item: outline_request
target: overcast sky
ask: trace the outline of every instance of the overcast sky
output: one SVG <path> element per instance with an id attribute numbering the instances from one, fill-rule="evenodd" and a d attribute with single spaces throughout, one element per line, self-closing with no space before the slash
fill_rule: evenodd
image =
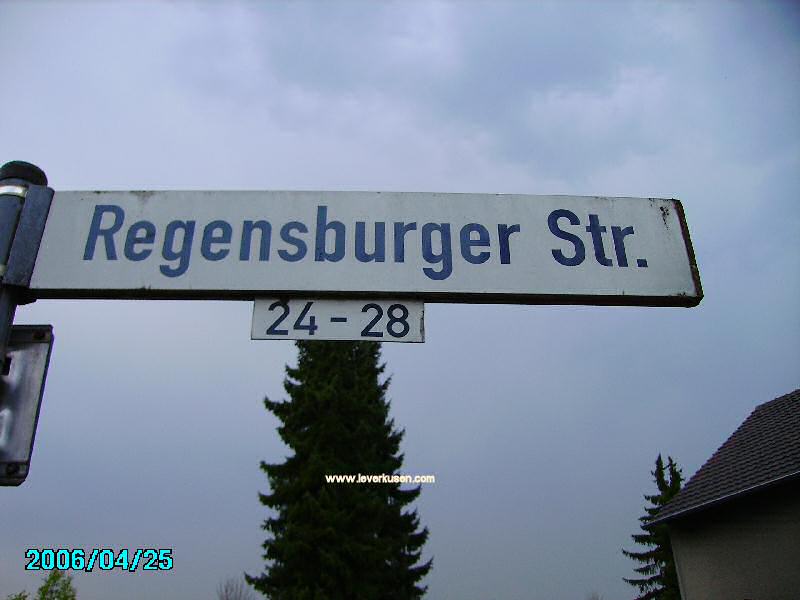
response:
<path id="1" fill-rule="evenodd" d="M 697 309 L 427 304 L 425 345 L 384 345 L 394 419 L 404 429 L 405 473 L 436 475 L 417 503 L 435 565 L 427 580 L 430 599 L 583 599 L 594 590 L 608 599 L 634 596 L 623 580 L 635 566 L 619 552 L 637 529 L 656 454 L 671 454 L 691 476 L 756 406 L 800 386 L 800 14 L 796 4 L 771 2 L 641 3 L 408 2 L 402 3 L 59 3 L 5 1 L 0 4 L 0 53 L 4 73 L 0 109 L 0 161 L 28 160 L 45 169 L 54 190 L 129 189 L 377 190 L 676 197 L 684 206 L 706 295 Z M 268 489 L 258 461 L 279 461 L 285 452 L 262 398 L 283 399 L 284 365 L 296 359 L 291 342 L 249 341 L 252 305 L 248 302 L 47 301 L 19 308 L 17 323 L 53 323 L 56 336 L 29 479 L 19 488 L 0 488 L 0 596 L 37 587 L 41 575 L 24 572 L 26 547 L 174 547 L 173 572 L 75 574 L 80 599 L 210 598 L 226 576 L 260 572 L 263 509 L 256 493 Z"/>

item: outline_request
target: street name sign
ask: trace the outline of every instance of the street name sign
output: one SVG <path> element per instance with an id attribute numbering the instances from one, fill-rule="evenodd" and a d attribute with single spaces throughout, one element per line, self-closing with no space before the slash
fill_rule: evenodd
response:
<path id="1" fill-rule="evenodd" d="M 650 198 L 370 192 L 251 191 L 52 191 L 41 168 L 14 160 L 0 168 L 0 256 L 5 257 L 0 272 L 0 485 L 20 485 L 27 475 L 52 341 L 51 326 L 11 328 L 17 303 L 43 298 L 254 300 L 251 339 L 358 340 L 424 342 L 424 302 L 621 305 L 693 307 L 703 299 L 702 288 L 682 206 L 678 200 Z"/>
<path id="2" fill-rule="evenodd" d="M 434 302 L 694 306 L 703 298 L 701 286 L 681 203 L 674 199 L 429 193 L 273 191 L 89 191 L 55 192 L 30 282 L 33 297 L 84 298 L 135 298 L 240 299 L 300 297 Z"/>
<path id="3" fill-rule="evenodd" d="M 254 303 L 251 339 L 351 340 L 410 342 L 424 342 L 424 303 L 416 301 L 390 300 L 363 301 L 333 299 L 321 300 L 289 298 L 257 298 Z"/>

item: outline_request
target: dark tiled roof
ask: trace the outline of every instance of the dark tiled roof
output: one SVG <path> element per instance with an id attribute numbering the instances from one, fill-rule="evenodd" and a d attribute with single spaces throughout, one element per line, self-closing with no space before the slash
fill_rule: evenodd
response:
<path id="1" fill-rule="evenodd" d="M 654 522 L 668 521 L 769 485 L 800 476 L 800 388 L 788 394 L 758 406 L 731 436 L 695 474 L 672 501 L 662 508 Z"/>

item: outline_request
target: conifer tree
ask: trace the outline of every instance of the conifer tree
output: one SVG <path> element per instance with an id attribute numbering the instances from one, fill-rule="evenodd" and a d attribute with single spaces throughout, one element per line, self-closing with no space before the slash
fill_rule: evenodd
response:
<path id="1" fill-rule="evenodd" d="M 639 518 L 643 533 L 631 535 L 633 541 L 648 548 L 640 552 L 622 550 L 624 555 L 643 564 L 633 570 L 643 577 L 635 578 L 623 578 L 627 583 L 638 588 L 640 594 L 636 600 L 681 600 L 677 574 L 668 532 L 666 524 L 650 525 L 659 510 L 665 505 L 680 491 L 682 483 L 682 472 L 670 456 L 665 466 L 660 453 L 656 459 L 655 468 L 652 472 L 657 488 L 657 493 L 644 496 L 649 505 L 645 507 L 645 515 Z"/>
<path id="2" fill-rule="evenodd" d="M 420 488 L 401 489 L 400 484 L 374 483 L 326 483 L 325 474 L 397 474 L 404 457 L 398 450 L 404 433 L 393 426 L 386 394 L 390 379 L 380 380 L 386 365 L 380 364 L 380 346 L 374 342 L 298 342 L 298 367 L 288 368 L 284 387 L 291 399 L 279 403 L 265 399 L 265 406 L 281 420 L 278 432 L 291 453 L 282 463 L 260 463 L 268 479 L 270 490 L 259 498 L 273 513 L 261 526 L 269 534 L 263 545 L 266 570 L 259 576 L 246 576 L 248 583 L 273 600 L 362 599 L 408 599 L 421 597 L 427 589 L 419 583 L 431 568 L 431 560 L 420 564 L 422 548 L 428 536 L 427 528 L 420 529 L 417 511 L 407 508 L 420 494 Z"/>
<path id="3" fill-rule="evenodd" d="M 72 577 L 58 570 L 53 570 L 44 580 L 37 592 L 36 600 L 76 600 L 77 594 L 72 583 Z"/>
<path id="4" fill-rule="evenodd" d="M 76 600 L 77 594 L 72 583 L 72 577 L 57 569 L 51 571 L 43 580 L 42 584 L 37 591 L 36 600 Z M 5 600 L 32 600 L 26 590 L 21 592 L 7 596 Z"/>

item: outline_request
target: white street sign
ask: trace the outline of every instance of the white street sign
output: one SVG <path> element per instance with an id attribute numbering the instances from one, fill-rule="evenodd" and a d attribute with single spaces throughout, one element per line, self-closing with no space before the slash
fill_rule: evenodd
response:
<path id="1" fill-rule="evenodd" d="M 322 300 L 275 298 L 257 298 L 254 303 L 251 339 L 354 340 L 409 342 L 424 342 L 424 303 L 416 301 L 390 300 L 371 301 L 367 300 Z"/>
<path id="2" fill-rule="evenodd" d="M 365 298 L 409 298 L 433 302 L 498 302 L 503 303 L 695 306 L 703 296 L 681 204 L 677 200 L 597 197 L 365 192 L 265 192 L 157 191 L 153 192 L 56 192 L 31 281 L 31 291 L 38 297 L 111 298 L 197 298 L 244 299 L 293 296 Z"/>

